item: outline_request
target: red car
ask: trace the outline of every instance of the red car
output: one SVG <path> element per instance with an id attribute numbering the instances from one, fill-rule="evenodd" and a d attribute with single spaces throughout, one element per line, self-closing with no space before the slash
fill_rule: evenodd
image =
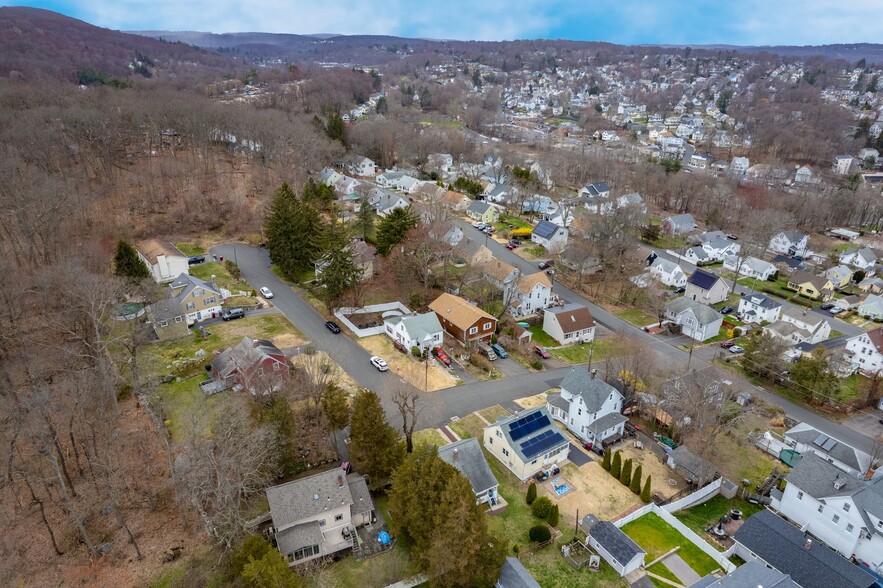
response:
<path id="1" fill-rule="evenodd" d="M 439 347 L 433 348 L 433 353 L 437 358 L 437 359 L 443 363 L 450 368 L 452 361 L 445 351 Z"/>
<path id="2" fill-rule="evenodd" d="M 510 242 L 505 245 L 506 248 L 510 250 L 513 250 L 519 247 L 518 243 L 510 241 Z"/>
<path id="3" fill-rule="evenodd" d="M 535 353 L 541 357 L 543 359 L 550 359 L 551 355 L 542 347 L 537 345 L 534 345 L 533 349 Z"/>
<path id="4" fill-rule="evenodd" d="M 720 347 L 725 349 L 729 349 L 735 345 L 735 343 L 731 341 L 720 342 Z"/>

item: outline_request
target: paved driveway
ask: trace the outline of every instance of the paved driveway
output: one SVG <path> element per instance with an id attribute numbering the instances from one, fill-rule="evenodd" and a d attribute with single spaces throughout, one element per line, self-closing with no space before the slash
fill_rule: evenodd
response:
<path id="1" fill-rule="evenodd" d="M 571 447 L 567 458 L 578 467 L 591 463 L 594 460 L 586 454 L 575 442 L 571 442 Z"/>
<path id="2" fill-rule="evenodd" d="M 699 575 L 676 553 L 666 556 L 662 563 L 686 586 L 690 586 L 701 579 Z"/>
<path id="3" fill-rule="evenodd" d="M 880 419 L 883 418 L 883 411 L 872 409 L 865 409 L 864 411 L 857 413 L 848 419 L 842 421 L 842 424 L 860 433 L 869 437 L 875 437 L 879 435 L 883 435 L 883 424 L 880 423 Z"/>

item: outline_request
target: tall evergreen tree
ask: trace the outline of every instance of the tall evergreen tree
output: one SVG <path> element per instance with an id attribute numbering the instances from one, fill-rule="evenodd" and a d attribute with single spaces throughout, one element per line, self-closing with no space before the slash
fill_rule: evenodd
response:
<path id="1" fill-rule="evenodd" d="M 373 207 L 367 199 L 362 199 L 358 210 L 356 219 L 355 226 L 358 235 L 364 240 L 368 241 L 373 240 L 374 232 L 374 223 L 376 215 Z"/>
<path id="2" fill-rule="evenodd" d="M 610 447 L 605 447 L 604 451 L 602 463 L 602 468 L 606 471 L 610 472 L 612 464 L 611 463 L 611 451 Z"/>
<path id="3" fill-rule="evenodd" d="M 610 472 L 613 477 L 618 479 L 620 477 L 622 464 L 621 460 L 621 456 L 618 450 L 613 456 Z"/>
<path id="4" fill-rule="evenodd" d="M 632 476 L 630 487 L 630 489 L 635 495 L 639 495 L 641 490 L 642 466 L 639 464 L 636 468 Z"/>
<path id="5" fill-rule="evenodd" d="M 379 396 L 371 390 L 361 389 L 353 398 L 350 422 L 351 440 L 349 446 L 351 459 L 356 469 L 368 476 L 372 487 L 377 488 L 385 484 L 402 461 L 403 447 L 399 440 L 398 432 L 388 424 Z"/>
<path id="6" fill-rule="evenodd" d="M 622 470 L 620 476 L 620 482 L 624 485 L 628 486 L 631 484 L 632 466 L 632 459 L 628 458 L 622 466 Z"/>
<path id="7" fill-rule="evenodd" d="M 331 187 L 321 182 L 316 182 L 311 177 L 305 184 L 301 192 L 301 197 L 303 201 L 322 209 L 329 209 L 335 200 L 335 196 Z"/>
<path id="8" fill-rule="evenodd" d="M 651 480 L 652 476 L 648 475 L 644 483 L 643 488 L 640 495 L 641 501 L 648 504 L 651 500 Z"/>
<path id="9" fill-rule="evenodd" d="M 135 281 L 150 277 L 150 273 L 146 264 L 142 261 L 134 247 L 127 242 L 119 239 L 114 259 L 114 275 L 127 278 Z"/>
<path id="10" fill-rule="evenodd" d="M 322 271 L 317 280 L 318 284 L 322 287 L 322 298 L 329 310 L 333 310 L 335 301 L 339 300 L 341 296 L 358 285 L 363 275 L 363 269 L 357 264 L 355 252 L 345 241 L 345 233 L 341 231 L 330 240 L 331 244 L 327 249 L 324 257 L 320 260 L 323 265 Z"/>
<path id="11" fill-rule="evenodd" d="M 312 204 L 301 201 L 287 183 L 282 185 L 276 193 L 269 213 L 264 222 L 264 230 L 271 259 L 289 278 L 297 278 L 301 273 L 310 269 L 322 253 L 323 239 L 327 238 L 327 231 L 317 209 Z"/>
<path id="12" fill-rule="evenodd" d="M 406 208 L 396 208 L 380 221 L 377 231 L 376 244 L 378 253 L 385 256 L 389 254 L 392 249 L 392 247 L 404 241 L 409 230 L 417 225 L 418 219 L 410 206 Z"/>

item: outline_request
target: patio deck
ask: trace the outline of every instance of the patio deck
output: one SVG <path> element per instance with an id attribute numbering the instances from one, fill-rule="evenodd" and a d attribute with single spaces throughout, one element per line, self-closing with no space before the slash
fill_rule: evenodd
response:
<path id="1" fill-rule="evenodd" d="M 396 539 L 392 538 L 390 542 L 385 545 L 380 542 L 378 538 L 381 531 L 390 532 L 380 509 L 375 509 L 375 520 L 374 522 L 356 529 L 357 539 L 357 545 L 354 545 L 353 554 L 357 559 L 364 559 L 392 549 L 396 543 Z"/>

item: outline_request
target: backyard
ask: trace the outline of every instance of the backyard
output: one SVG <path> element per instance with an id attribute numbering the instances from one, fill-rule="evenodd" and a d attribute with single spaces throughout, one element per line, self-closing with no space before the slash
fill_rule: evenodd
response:
<path id="1" fill-rule="evenodd" d="M 678 554 L 698 575 L 704 576 L 714 571 L 720 567 L 713 559 L 688 540 L 659 516 L 651 512 L 646 514 L 622 527 L 622 531 L 631 538 L 643 549 L 647 552 L 646 560 L 649 562 L 668 552 L 676 547 L 680 547 Z"/>
<path id="2" fill-rule="evenodd" d="M 760 505 L 750 503 L 744 500 L 737 498 L 728 499 L 721 495 L 717 495 L 703 503 L 676 513 L 675 517 L 700 536 L 704 537 L 706 528 L 718 522 L 722 516 L 729 514 L 732 509 L 739 509 L 743 514 L 743 518 L 747 518 L 764 508 Z M 718 546 L 713 542 L 709 541 L 714 546 Z"/>
<path id="3" fill-rule="evenodd" d="M 659 317 L 655 316 L 636 308 L 624 308 L 613 311 L 620 318 L 630 323 L 635 326 L 642 327 L 649 325 L 656 325 L 659 321 Z"/>
<path id="4" fill-rule="evenodd" d="M 597 361 L 616 356 L 620 351 L 615 344 L 615 339 L 611 338 L 598 338 L 590 343 L 584 343 L 563 347 L 551 348 L 547 349 L 552 356 L 567 363 L 574 364 L 588 363 L 590 356 L 593 361 Z"/>

